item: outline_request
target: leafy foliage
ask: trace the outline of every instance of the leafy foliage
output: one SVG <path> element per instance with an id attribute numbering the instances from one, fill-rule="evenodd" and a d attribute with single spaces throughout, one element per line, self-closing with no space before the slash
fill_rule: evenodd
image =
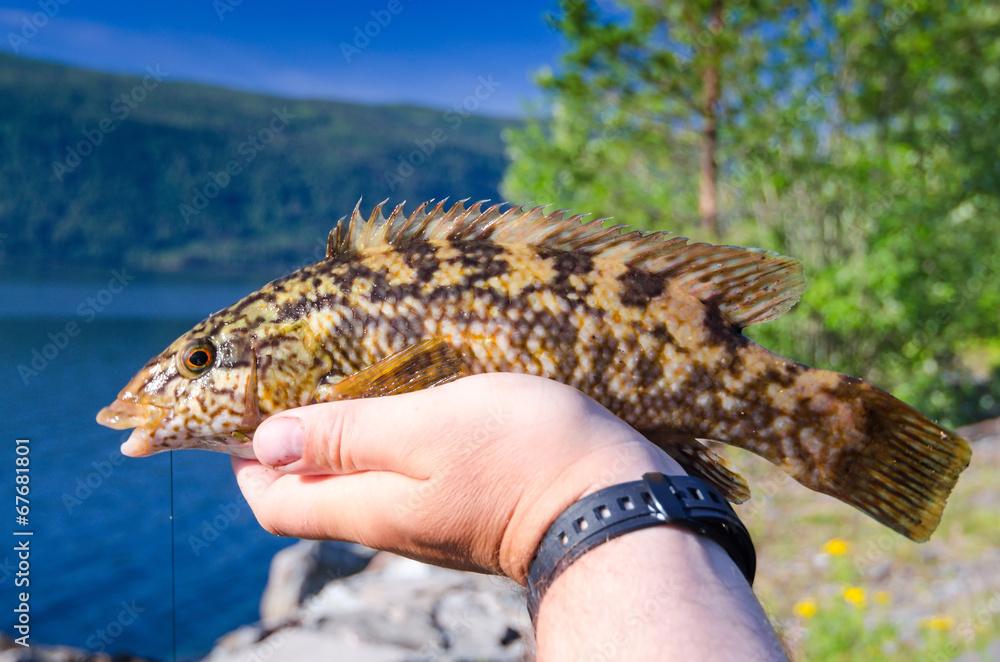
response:
<path id="1" fill-rule="evenodd" d="M 0 54 L 0 230 L 0 264 L 6 270 L 47 270 L 59 266 L 121 267 L 161 271 L 264 268 L 276 274 L 285 266 L 316 256 L 333 221 L 348 212 L 362 195 L 369 204 L 387 198 L 412 201 L 455 195 L 497 198 L 497 184 L 506 165 L 499 131 L 511 123 L 467 113 L 463 108 L 443 110 L 282 99 L 199 85 L 170 82 L 167 72 L 152 71 L 145 77 L 108 75 Z"/>
<path id="2" fill-rule="evenodd" d="M 790 316 L 748 332 L 772 349 L 806 362 L 865 376 L 951 424 L 1000 413 L 1000 14 L 994 2 L 936 3 L 907 0 L 867 0 L 802 4 L 725 2 L 720 29 L 711 29 L 712 2 L 654 4 L 628 0 L 617 8 L 576 0 L 565 0 L 553 22 L 571 44 L 558 69 L 541 73 L 540 84 L 548 91 L 553 113 L 506 134 L 512 163 L 503 186 L 509 197 L 589 211 L 646 228 L 667 229 L 705 239 L 711 238 L 698 223 L 695 192 L 704 108 L 689 102 L 703 94 L 705 58 L 716 57 L 721 71 L 718 130 L 720 229 L 725 242 L 756 244 L 802 259 L 810 285 L 802 302 Z"/>

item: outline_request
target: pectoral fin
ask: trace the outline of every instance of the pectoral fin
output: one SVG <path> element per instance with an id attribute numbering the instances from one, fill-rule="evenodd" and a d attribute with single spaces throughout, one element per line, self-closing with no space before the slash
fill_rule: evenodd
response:
<path id="1" fill-rule="evenodd" d="M 667 452 L 690 473 L 707 481 L 717 488 L 728 501 L 741 504 L 750 498 L 750 489 L 744 478 L 727 467 L 724 459 L 712 450 L 703 442 L 690 436 L 669 430 L 658 429 L 642 433 L 655 444 Z"/>
<path id="2" fill-rule="evenodd" d="M 449 343 L 439 338 L 431 338 L 410 346 L 381 360 L 362 370 L 334 382 L 324 382 L 317 387 L 313 402 L 324 402 L 347 399 L 386 396 L 412 392 L 451 381 L 461 376 L 464 364 L 457 352 Z"/>

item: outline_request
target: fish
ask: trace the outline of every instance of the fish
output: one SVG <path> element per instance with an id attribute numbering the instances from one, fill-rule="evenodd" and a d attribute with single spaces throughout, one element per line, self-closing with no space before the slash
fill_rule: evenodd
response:
<path id="1" fill-rule="evenodd" d="M 403 203 L 390 209 L 383 201 L 364 216 L 359 204 L 329 232 L 325 257 L 276 280 L 203 320 L 146 363 L 97 417 L 99 423 L 115 429 L 134 429 L 121 451 L 132 458 L 183 448 L 206 449 L 252 459 L 252 432 L 269 415 L 306 404 L 406 393 L 482 372 L 514 372 L 540 376 L 570 385 L 591 397 L 737 503 L 750 498 L 749 486 L 714 449 L 718 442 L 759 454 L 809 488 L 841 500 L 914 541 L 926 541 L 939 523 L 945 503 L 971 456 L 970 444 L 898 399 L 860 379 L 778 357 L 743 334 L 745 327 L 775 319 L 796 305 L 806 284 L 798 261 L 760 249 L 697 242 L 666 232 L 642 232 L 577 214 L 505 204 L 429 201 L 406 213 Z"/>

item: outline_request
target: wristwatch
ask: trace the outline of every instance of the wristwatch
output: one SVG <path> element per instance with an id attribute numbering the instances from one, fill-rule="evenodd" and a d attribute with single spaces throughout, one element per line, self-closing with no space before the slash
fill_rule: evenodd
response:
<path id="1" fill-rule="evenodd" d="M 748 582 L 752 585 L 756 568 L 756 555 L 749 533 L 729 504 L 716 489 L 701 479 L 691 476 L 670 476 L 660 473 L 646 473 L 641 480 L 615 485 L 586 496 L 569 507 L 558 517 L 545 534 L 529 569 L 528 584 L 528 608 L 533 623 L 546 588 L 574 561 L 602 543 L 629 532 L 657 525 L 669 524 L 682 526 L 714 540 L 729 554 Z"/>

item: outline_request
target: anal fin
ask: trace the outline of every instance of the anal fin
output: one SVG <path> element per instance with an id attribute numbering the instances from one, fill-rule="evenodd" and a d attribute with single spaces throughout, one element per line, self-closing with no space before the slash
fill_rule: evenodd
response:
<path id="1" fill-rule="evenodd" d="M 463 363 L 456 350 L 442 338 L 430 338 L 405 348 L 380 360 L 369 366 L 334 383 L 321 383 L 317 388 L 313 398 L 313 402 L 326 402 L 338 400 L 395 395 L 421 390 L 451 381 L 462 375 Z"/>
<path id="2" fill-rule="evenodd" d="M 647 438 L 668 453 L 690 473 L 709 482 L 729 501 L 735 503 L 742 503 L 749 499 L 751 495 L 749 486 L 743 477 L 730 469 L 723 458 L 712 450 L 702 441 L 691 436 L 666 429 L 657 429 L 641 431 Z"/>

